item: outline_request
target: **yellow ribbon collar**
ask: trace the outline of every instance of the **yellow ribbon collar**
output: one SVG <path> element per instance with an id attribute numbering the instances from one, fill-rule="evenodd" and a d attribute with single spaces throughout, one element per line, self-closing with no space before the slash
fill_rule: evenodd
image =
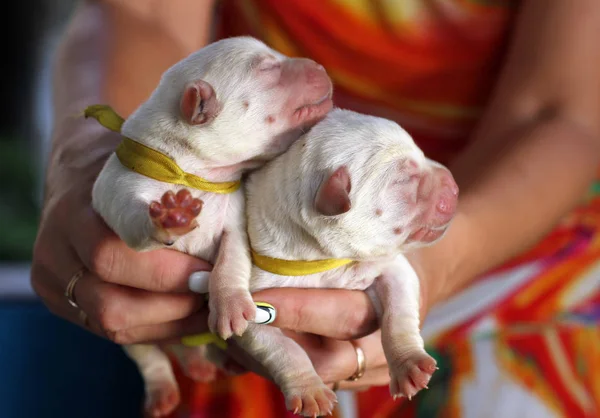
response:
<path id="1" fill-rule="evenodd" d="M 115 152 L 120 162 L 126 167 L 138 173 L 153 179 L 169 183 L 182 185 L 208 192 L 224 194 L 235 192 L 241 186 L 241 181 L 214 183 L 189 173 L 184 172 L 171 158 L 155 150 L 124 136 Z M 252 250 L 252 258 L 255 265 L 263 270 L 274 274 L 288 276 L 304 276 L 324 272 L 349 264 L 354 260 L 347 259 L 332 259 L 308 261 L 278 259 L 260 255 Z M 120 133 L 124 119 L 115 112 L 110 106 L 101 104 L 87 107 L 84 111 L 85 118 L 93 117 L 103 126 L 115 132 Z"/>
<path id="2" fill-rule="evenodd" d="M 325 272 L 352 263 L 352 259 L 336 259 L 314 260 L 310 261 L 302 260 L 288 260 L 273 258 L 261 255 L 251 250 L 252 259 L 254 264 L 261 269 L 277 275 L 290 276 L 303 276 Z"/>
<path id="3" fill-rule="evenodd" d="M 155 150 L 129 138 L 124 137 L 115 152 L 120 162 L 129 169 L 145 176 L 163 182 L 182 185 L 207 192 L 223 194 L 233 193 L 240 188 L 241 181 L 215 183 L 184 171 L 169 157 Z M 124 120 L 109 105 L 92 105 L 85 109 L 84 114 L 86 118 L 93 117 L 103 126 L 113 131 L 120 133 Z"/>

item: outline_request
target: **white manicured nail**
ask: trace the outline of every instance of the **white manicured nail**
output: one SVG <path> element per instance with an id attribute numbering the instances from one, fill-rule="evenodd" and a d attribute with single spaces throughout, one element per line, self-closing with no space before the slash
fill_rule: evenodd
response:
<path id="1" fill-rule="evenodd" d="M 275 320 L 276 316 L 276 312 L 275 308 L 271 305 L 266 303 L 260 302 L 256 302 L 256 314 L 255 318 L 253 322 L 257 324 L 270 324 Z"/>
<path id="2" fill-rule="evenodd" d="M 206 271 L 193 272 L 195 273 L 190 274 L 188 281 L 188 285 L 191 291 L 202 294 L 208 293 L 210 272 Z"/>

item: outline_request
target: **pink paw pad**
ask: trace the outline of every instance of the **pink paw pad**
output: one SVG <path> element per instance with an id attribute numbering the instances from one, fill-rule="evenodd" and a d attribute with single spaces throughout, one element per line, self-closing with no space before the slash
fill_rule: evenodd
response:
<path id="1" fill-rule="evenodd" d="M 181 236 L 194 229 L 197 225 L 196 219 L 203 207 L 203 202 L 201 199 L 193 198 L 190 192 L 185 189 L 181 189 L 176 195 L 171 191 L 167 191 L 161 198 L 161 202 L 152 201 L 149 206 L 149 214 L 153 223 L 158 230 L 162 241 L 166 244 L 172 244 L 172 237 Z"/>

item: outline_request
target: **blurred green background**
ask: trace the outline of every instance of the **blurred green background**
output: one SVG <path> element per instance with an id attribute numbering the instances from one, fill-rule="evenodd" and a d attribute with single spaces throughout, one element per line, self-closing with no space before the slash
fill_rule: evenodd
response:
<path id="1" fill-rule="evenodd" d="M 32 249 L 36 234 L 39 209 L 37 191 L 38 182 L 37 173 L 27 141 L 17 133 L 3 133 L 0 139 L 0 178 L 5 179 L 1 182 L 0 195 L 0 254 L 0 260 L 13 262 L 30 260 Z"/>

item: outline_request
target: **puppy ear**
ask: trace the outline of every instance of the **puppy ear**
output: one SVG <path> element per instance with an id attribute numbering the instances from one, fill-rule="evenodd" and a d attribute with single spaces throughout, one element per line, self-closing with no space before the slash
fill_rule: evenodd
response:
<path id="1" fill-rule="evenodd" d="M 335 171 L 322 183 L 317 193 L 315 201 L 315 207 L 318 212 L 326 216 L 335 216 L 349 211 L 351 207 L 349 195 L 351 188 L 350 176 L 347 168 L 344 165 Z"/>
<path id="2" fill-rule="evenodd" d="M 180 101 L 180 111 L 185 121 L 191 125 L 201 125 L 215 118 L 219 114 L 220 107 L 213 89 L 210 84 L 202 80 L 197 80 L 186 85 Z"/>

